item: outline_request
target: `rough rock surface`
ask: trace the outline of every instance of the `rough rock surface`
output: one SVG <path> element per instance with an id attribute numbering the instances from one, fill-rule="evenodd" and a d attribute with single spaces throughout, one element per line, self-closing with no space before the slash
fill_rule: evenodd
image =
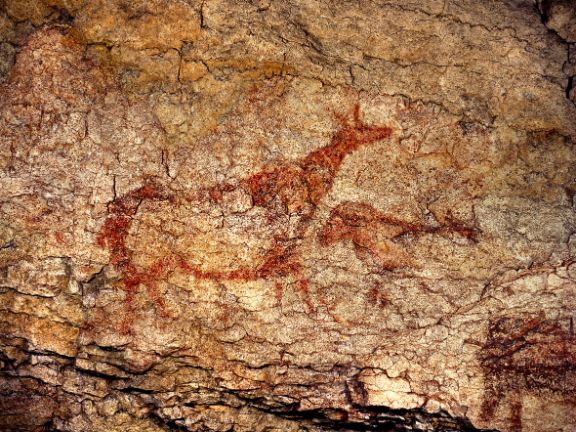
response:
<path id="1" fill-rule="evenodd" d="M 307 431 L 378 430 L 421 431 L 576 431 L 576 338 L 573 325 L 576 306 L 576 92 L 576 11 L 573 1 L 486 0 L 230 1 L 206 0 L 2 0 L 0 8 L 0 431 Z"/>

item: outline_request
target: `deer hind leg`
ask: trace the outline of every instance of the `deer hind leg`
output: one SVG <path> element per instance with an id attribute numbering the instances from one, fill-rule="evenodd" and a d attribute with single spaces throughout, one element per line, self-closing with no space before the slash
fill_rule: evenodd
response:
<path id="1" fill-rule="evenodd" d="M 310 295 L 309 287 L 309 283 L 307 279 L 303 278 L 298 281 L 299 287 L 307 307 L 308 311 L 308 313 L 313 314 L 316 310 L 314 304 Z"/>
<path id="2" fill-rule="evenodd" d="M 168 273 L 175 268 L 176 264 L 175 260 L 167 257 L 164 257 L 155 262 L 149 269 L 145 278 L 144 282 L 149 298 L 151 299 L 160 315 L 164 318 L 168 318 L 170 316 L 167 311 L 164 299 L 161 293 L 159 292 L 157 282 Z"/>

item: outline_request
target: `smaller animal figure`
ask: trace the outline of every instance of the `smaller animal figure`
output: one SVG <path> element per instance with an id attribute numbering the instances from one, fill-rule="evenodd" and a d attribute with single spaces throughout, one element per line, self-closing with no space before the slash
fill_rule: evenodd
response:
<path id="1" fill-rule="evenodd" d="M 496 410 L 503 401 L 508 401 L 510 406 L 510 430 L 514 432 L 522 432 L 522 393 L 542 394 L 547 391 L 573 399 L 576 394 L 576 341 L 572 317 L 561 320 L 549 320 L 542 313 L 536 316 L 524 317 L 503 317 L 491 320 L 489 324 L 487 340 L 479 355 L 479 360 L 485 375 L 485 391 L 481 414 L 486 422 L 493 418 Z"/>
<path id="2" fill-rule="evenodd" d="M 322 245 L 327 246 L 340 241 L 352 241 L 357 257 L 365 263 L 374 267 L 375 271 L 385 271 L 411 265 L 411 258 L 397 241 L 402 236 L 406 234 L 422 235 L 427 234 L 437 234 L 441 235 L 455 234 L 476 242 L 477 230 L 463 225 L 457 222 L 452 222 L 442 226 L 432 226 L 419 223 L 413 223 L 407 222 L 378 210 L 370 204 L 346 201 L 340 204 L 333 209 L 319 236 Z"/>

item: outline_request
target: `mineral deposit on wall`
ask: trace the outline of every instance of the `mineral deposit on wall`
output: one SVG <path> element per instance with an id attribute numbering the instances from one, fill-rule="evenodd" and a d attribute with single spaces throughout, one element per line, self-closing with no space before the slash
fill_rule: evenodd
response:
<path id="1" fill-rule="evenodd" d="M 576 7 L 572 1 L 492 0 L 223 1 L 167 0 L 1 0 L 0 5 L 0 431 L 344 431 L 349 430 L 554 432 L 576 431 L 576 105 Z"/>

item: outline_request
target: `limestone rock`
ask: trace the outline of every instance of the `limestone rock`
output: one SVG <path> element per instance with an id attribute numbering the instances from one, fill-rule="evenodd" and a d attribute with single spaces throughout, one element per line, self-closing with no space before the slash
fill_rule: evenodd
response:
<path id="1" fill-rule="evenodd" d="M 311 431 L 342 430 L 567 432 L 576 429 L 576 338 L 573 325 L 576 306 L 576 134 L 574 16 L 572 2 L 516 1 L 244 1 L 6 0 L 0 6 L 0 431 Z"/>

